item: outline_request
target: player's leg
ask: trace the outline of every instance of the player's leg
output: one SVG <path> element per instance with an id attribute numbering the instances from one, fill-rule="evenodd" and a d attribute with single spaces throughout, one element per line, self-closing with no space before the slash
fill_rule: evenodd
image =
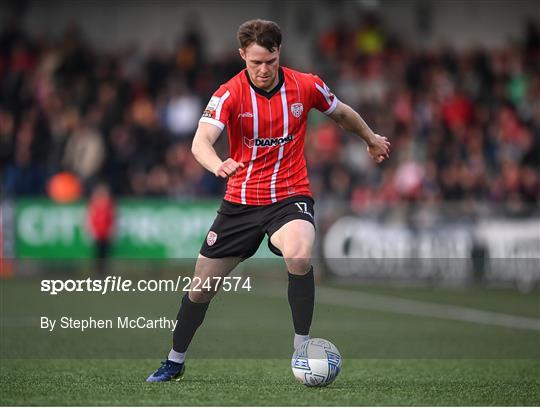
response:
<path id="1" fill-rule="evenodd" d="M 202 245 L 191 284 L 190 291 L 185 295 L 177 318 L 178 322 L 173 335 L 173 348 L 169 356 L 170 361 L 183 362 L 185 353 L 196 331 L 204 319 L 209 303 L 218 289 L 218 280 L 213 278 L 227 276 L 243 259 L 247 259 L 255 253 L 265 234 L 260 227 L 255 211 L 244 206 L 223 201 L 221 206 L 206 238 Z"/>
<path id="2" fill-rule="evenodd" d="M 210 301 L 218 290 L 217 283 L 213 278 L 227 276 L 241 260 L 246 259 L 253 255 L 256 251 L 264 237 L 264 232 L 261 227 L 257 213 L 257 208 L 251 208 L 241 205 L 223 201 L 218 213 L 202 246 L 196 264 L 190 290 L 183 298 L 177 318 L 177 323 L 173 335 L 173 347 L 170 352 L 167 359 L 155 373 L 148 377 L 147 381 L 160 382 L 178 378 L 183 374 L 185 354 L 195 333 L 204 320 Z M 208 290 L 207 279 L 211 286 Z"/>
<path id="3" fill-rule="evenodd" d="M 315 291 L 313 269 L 311 262 L 312 251 L 315 239 L 315 229 L 312 223 L 304 219 L 293 219 L 282 226 L 270 236 L 271 243 L 281 251 L 288 269 L 288 298 L 291 310 L 295 332 L 294 341 L 294 348 L 309 338 L 309 331 L 312 321 L 314 306 L 314 295 Z"/>
<path id="4" fill-rule="evenodd" d="M 313 247 L 315 239 L 315 229 L 312 223 L 302 219 L 294 219 L 281 226 L 271 237 L 271 243 L 280 250 L 290 273 L 296 275 L 305 275 L 310 271 L 311 265 L 311 259 Z"/>
<path id="5" fill-rule="evenodd" d="M 176 362 L 183 363 L 187 349 L 197 329 L 202 323 L 211 300 L 215 295 L 219 289 L 218 282 L 222 281 L 214 278 L 227 276 L 238 264 L 242 259 L 233 257 L 215 259 L 209 258 L 199 254 L 189 292 L 184 295 L 180 309 L 177 316 L 177 325 L 173 334 L 173 347 L 169 355 L 169 359 Z"/>
<path id="6" fill-rule="evenodd" d="M 159 369 L 148 377 L 147 382 L 162 382 L 180 378 L 184 371 L 184 363 L 187 350 L 195 333 L 202 323 L 211 300 L 219 289 L 218 280 L 212 278 L 227 276 L 240 262 L 242 258 L 232 257 L 213 259 L 199 255 L 196 264 L 194 273 L 189 292 L 184 295 L 177 317 L 177 324 L 173 333 L 173 346 L 166 360 Z M 203 285 L 206 281 L 211 285 Z"/>

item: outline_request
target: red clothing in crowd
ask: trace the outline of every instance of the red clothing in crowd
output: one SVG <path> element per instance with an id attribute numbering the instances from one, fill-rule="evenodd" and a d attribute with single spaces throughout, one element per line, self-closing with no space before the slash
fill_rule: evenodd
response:
<path id="1" fill-rule="evenodd" d="M 89 230 L 93 239 L 100 241 L 109 240 L 114 232 L 115 206 L 113 202 L 110 198 L 102 197 L 98 197 L 91 200 L 88 213 L 88 222 Z"/>

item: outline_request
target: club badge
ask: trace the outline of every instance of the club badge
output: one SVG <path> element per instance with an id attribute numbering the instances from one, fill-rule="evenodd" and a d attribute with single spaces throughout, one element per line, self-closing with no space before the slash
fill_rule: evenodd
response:
<path id="1" fill-rule="evenodd" d="M 301 103 L 293 103 L 290 108 L 292 113 L 295 118 L 299 118 L 302 115 L 303 111 L 303 104 Z"/>

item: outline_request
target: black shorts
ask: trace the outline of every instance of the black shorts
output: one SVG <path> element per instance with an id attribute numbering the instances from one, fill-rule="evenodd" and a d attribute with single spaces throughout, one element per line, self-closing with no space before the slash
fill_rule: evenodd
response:
<path id="1" fill-rule="evenodd" d="M 314 202 L 312 198 L 307 196 L 294 196 L 278 202 L 262 206 L 245 205 L 234 203 L 224 200 L 218 211 L 218 215 L 214 221 L 200 250 L 201 255 L 210 258 L 239 257 L 245 259 L 255 255 L 266 233 L 269 237 L 268 244 L 271 251 L 277 255 L 282 256 L 281 251 L 270 243 L 270 237 L 290 220 L 301 219 L 311 222 L 315 227 L 314 218 Z"/>

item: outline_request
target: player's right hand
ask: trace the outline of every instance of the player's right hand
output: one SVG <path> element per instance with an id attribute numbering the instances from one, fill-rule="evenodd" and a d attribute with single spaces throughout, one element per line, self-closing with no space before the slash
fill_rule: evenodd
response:
<path id="1" fill-rule="evenodd" d="M 228 159 L 224 161 L 214 173 L 217 177 L 226 178 L 233 176 L 240 168 L 245 168 L 244 164 L 240 162 L 236 162 L 236 161 L 230 158 L 228 158 Z"/>

